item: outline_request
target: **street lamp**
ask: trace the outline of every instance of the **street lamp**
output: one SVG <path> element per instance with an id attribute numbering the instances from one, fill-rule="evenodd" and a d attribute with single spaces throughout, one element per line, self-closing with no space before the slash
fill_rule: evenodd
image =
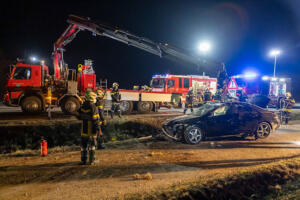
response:
<path id="1" fill-rule="evenodd" d="M 206 41 L 199 43 L 198 48 L 199 51 L 205 54 L 205 53 L 210 51 L 211 50 L 211 46 L 210 42 Z"/>
<path id="2" fill-rule="evenodd" d="M 273 76 L 275 79 L 276 68 L 277 56 L 282 52 L 280 50 L 276 49 L 275 49 L 270 52 L 270 56 L 274 56 L 274 71 Z"/>

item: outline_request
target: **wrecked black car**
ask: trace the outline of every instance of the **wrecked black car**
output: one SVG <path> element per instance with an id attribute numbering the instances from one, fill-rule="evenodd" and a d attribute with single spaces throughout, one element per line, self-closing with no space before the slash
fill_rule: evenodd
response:
<path id="1" fill-rule="evenodd" d="M 170 138 L 177 141 L 184 141 L 189 144 L 197 144 L 202 141 L 207 137 L 214 137 L 230 135 L 254 136 L 256 139 L 268 137 L 272 132 L 279 128 L 280 122 L 278 116 L 272 112 L 251 104 L 238 102 L 232 102 L 230 103 L 217 103 L 205 104 L 198 108 L 191 114 L 177 117 L 162 124 L 163 133 Z"/>

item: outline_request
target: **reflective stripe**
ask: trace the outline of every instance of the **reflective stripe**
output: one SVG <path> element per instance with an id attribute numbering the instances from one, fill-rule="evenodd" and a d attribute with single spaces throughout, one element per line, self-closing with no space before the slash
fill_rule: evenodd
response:
<path id="1" fill-rule="evenodd" d="M 284 108 L 283 111 L 286 111 L 291 112 L 293 110 L 291 109 Z"/>
<path id="2" fill-rule="evenodd" d="M 99 118 L 99 114 L 95 114 L 94 116 L 93 114 L 93 119 L 95 119 Z"/>
<path id="3" fill-rule="evenodd" d="M 102 106 L 98 106 L 98 108 L 102 109 L 104 107 Z"/>
<path id="4" fill-rule="evenodd" d="M 81 108 L 81 111 L 85 113 L 91 112 L 91 109 L 87 109 L 87 110 L 83 108 Z"/>

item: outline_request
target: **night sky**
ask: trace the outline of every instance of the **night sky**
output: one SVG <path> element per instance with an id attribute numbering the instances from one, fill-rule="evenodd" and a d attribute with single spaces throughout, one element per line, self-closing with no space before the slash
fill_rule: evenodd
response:
<path id="1" fill-rule="evenodd" d="M 205 56 L 217 61 L 224 62 L 230 75 L 241 73 L 248 69 L 252 69 L 263 75 L 273 75 L 273 58 L 268 56 L 268 52 L 273 48 L 280 48 L 283 52 L 278 59 L 277 72 L 278 76 L 292 77 L 294 96 L 300 100 L 300 70 L 299 66 L 300 58 L 300 0 L 242 0 L 238 1 L 210 0 L 183 1 L 165 0 L 133 0 L 127 1 L 123 0 L 117 1 L 109 1 L 65 1 L 40 1 L 36 2 L 26 1 L 6 1 L 1 4 L 0 20 L 1 24 L 0 39 L 0 49 L 13 60 L 17 57 L 27 58 L 33 55 L 46 60 L 47 64 L 52 67 L 51 55 L 53 48 L 53 44 L 68 25 L 66 21 L 69 14 L 73 14 L 101 21 L 150 39 L 156 42 L 166 42 L 196 53 L 198 43 L 203 40 L 210 40 L 213 46 L 211 52 Z M 204 70 L 207 74 L 216 75 L 216 69 L 210 68 L 202 68 L 199 72 L 195 66 L 178 64 L 137 49 L 107 38 L 95 37 L 88 31 L 78 33 L 78 37 L 66 47 L 65 60 L 70 68 L 74 68 L 85 59 L 90 59 L 94 60 L 95 69 L 98 77 L 107 78 L 111 84 L 115 81 L 119 82 L 121 88 L 130 88 L 135 84 L 148 84 L 153 74 L 201 74 Z"/>

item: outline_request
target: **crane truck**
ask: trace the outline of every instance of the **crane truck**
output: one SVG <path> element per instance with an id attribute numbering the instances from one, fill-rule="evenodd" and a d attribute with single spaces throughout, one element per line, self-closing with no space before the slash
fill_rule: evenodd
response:
<path id="1" fill-rule="evenodd" d="M 49 75 L 49 68 L 45 63 L 35 64 L 30 64 L 22 62 L 18 62 L 12 66 L 10 75 L 6 85 L 7 91 L 4 98 L 4 103 L 9 106 L 21 106 L 23 112 L 37 113 L 45 111 L 50 107 L 57 106 L 61 108 L 64 113 L 71 114 L 75 113 L 79 108 L 83 100 L 84 93 L 88 90 L 96 90 L 96 75 L 93 69 L 92 63 L 88 61 L 77 70 L 73 69 L 69 69 L 64 60 L 63 54 L 67 45 L 75 38 L 80 31 L 89 31 L 96 36 L 103 36 L 137 48 L 158 56 L 164 58 L 183 61 L 198 66 L 205 65 L 205 60 L 191 55 L 182 50 L 165 43 L 156 43 L 146 38 L 135 35 L 127 31 L 94 22 L 88 18 L 79 17 L 74 15 L 69 15 L 67 28 L 54 44 L 53 55 L 53 59 L 54 75 Z M 164 77 L 162 76 L 153 77 L 151 84 L 154 90 L 150 91 L 138 91 L 121 89 L 122 101 L 121 108 L 123 112 L 129 113 L 135 110 L 142 112 L 148 112 L 161 104 L 168 103 L 180 102 L 191 86 L 195 88 L 198 86 L 209 88 L 213 93 L 216 89 L 216 79 L 205 76 L 173 76 L 169 75 Z M 110 100 L 109 89 L 106 100 Z"/>

